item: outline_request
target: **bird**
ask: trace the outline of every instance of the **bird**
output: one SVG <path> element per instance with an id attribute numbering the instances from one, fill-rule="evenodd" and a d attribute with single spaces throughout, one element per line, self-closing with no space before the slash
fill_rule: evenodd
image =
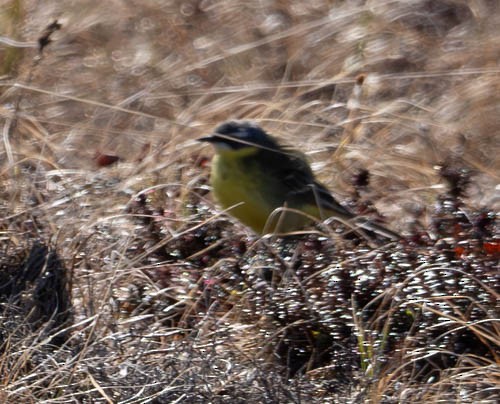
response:
<path id="1" fill-rule="evenodd" d="M 332 217 L 347 221 L 353 221 L 353 228 L 360 228 L 371 234 L 375 234 L 392 241 L 401 238 L 397 233 L 373 222 L 359 219 L 356 215 L 337 201 L 327 187 L 317 180 L 305 155 L 301 152 L 283 144 L 275 137 L 269 134 L 255 122 L 244 120 L 230 120 L 217 126 L 212 133 L 196 140 L 210 144 L 216 149 L 211 164 L 210 182 L 216 201 L 233 216 L 259 234 L 285 234 L 301 230 L 312 223 Z"/>

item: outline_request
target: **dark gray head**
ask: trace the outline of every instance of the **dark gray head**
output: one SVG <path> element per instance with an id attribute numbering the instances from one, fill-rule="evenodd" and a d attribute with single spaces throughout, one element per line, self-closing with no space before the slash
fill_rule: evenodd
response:
<path id="1" fill-rule="evenodd" d="M 278 142 L 255 123 L 250 121 L 228 121 L 218 126 L 214 131 L 212 135 L 200 138 L 199 140 L 211 143 L 220 148 L 236 150 L 248 147 L 260 147 L 264 149 L 270 149 L 275 150 L 280 148 Z"/>

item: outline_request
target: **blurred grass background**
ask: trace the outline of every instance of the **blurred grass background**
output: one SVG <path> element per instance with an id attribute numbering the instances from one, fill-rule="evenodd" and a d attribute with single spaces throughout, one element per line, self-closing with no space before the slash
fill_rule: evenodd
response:
<path id="1" fill-rule="evenodd" d="M 149 157 L 147 170 L 198 150 L 188 141 L 210 131 L 218 123 L 229 118 L 252 118 L 287 142 L 310 153 L 322 180 L 342 194 L 354 173 L 362 167 L 370 170 L 382 211 L 393 211 L 392 219 L 401 221 L 424 208 L 432 197 L 431 187 L 438 182 L 434 166 L 455 159 L 478 171 L 473 203 L 491 203 L 498 170 L 498 145 L 495 135 L 499 125 L 497 19 L 496 6 L 490 2 L 426 1 L 314 2 L 310 3 L 269 1 L 219 3 L 210 1 L 118 3 L 83 1 L 61 5 L 57 2 L 34 3 L 6 2 L 7 33 L 15 29 L 20 40 L 33 41 L 54 18 L 63 24 L 35 69 L 31 65 L 37 49 L 23 48 L 23 64 L 14 70 L 12 47 L 4 47 L 2 68 L 16 73 L 3 86 L 4 103 L 19 97 L 24 120 L 38 123 L 41 141 L 33 141 L 33 132 L 19 124 L 20 134 L 10 141 L 16 152 L 31 159 L 49 160 L 58 167 L 89 169 L 97 152 L 119 155 L 126 163 Z M 353 98 L 353 86 L 358 74 L 366 75 L 361 94 Z M 128 177 L 143 171 L 144 164 L 123 173 Z M 12 87 L 13 81 L 26 87 Z M 17 22 L 24 15 L 23 25 Z"/>
<path id="2" fill-rule="evenodd" d="M 437 166 L 451 164 L 466 168 L 473 175 L 465 203 L 471 209 L 498 209 L 500 98 L 499 60 L 500 54 L 500 7 L 496 1 L 481 0 L 321 1 L 210 1 L 58 1 L 0 0 L 0 122 L 3 131 L 0 152 L 2 235 L 5 255 L 28 250 L 34 237 L 53 245 L 73 272 L 73 302 L 77 322 L 109 311 L 109 300 L 120 301 L 119 287 L 130 288 L 138 279 L 153 291 L 158 287 L 141 272 L 145 257 L 166 240 L 145 240 L 139 249 L 136 244 L 142 237 L 127 210 L 138 195 L 147 196 L 159 210 L 142 212 L 144 216 L 160 215 L 164 239 L 169 241 L 211 217 L 214 211 L 206 185 L 208 150 L 193 141 L 227 118 L 256 119 L 266 130 L 307 153 L 320 179 L 343 201 L 352 198 L 352 179 L 362 168 L 370 171 L 370 186 L 361 197 L 376 206 L 391 227 L 407 233 L 415 227 L 428 228 L 436 197 L 444 188 Z M 50 34 L 51 41 L 40 53 L 37 42 L 47 26 L 57 19 L 62 28 Z M 5 383 L 11 393 L 21 377 Z M 180 283 L 190 290 L 179 263 Z M 106 335 L 106 326 L 95 333 L 98 340 Z M 201 214 L 192 205 L 208 206 Z M 237 226 L 238 238 L 246 231 Z M 108 165 L 107 157 L 119 161 Z"/>

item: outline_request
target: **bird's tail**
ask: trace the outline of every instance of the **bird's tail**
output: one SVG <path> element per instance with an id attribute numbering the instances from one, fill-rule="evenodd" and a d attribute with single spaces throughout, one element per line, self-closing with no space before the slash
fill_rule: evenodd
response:
<path id="1" fill-rule="evenodd" d="M 353 223 L 361 229 L 367 232 L 369 236 L 379 236 L 389 240 L 395 241 L 401 239 L 401 236 L 397 233 L 383 226 L 361 217 L 356 217 L 358 218 L 352 219 Z"/>

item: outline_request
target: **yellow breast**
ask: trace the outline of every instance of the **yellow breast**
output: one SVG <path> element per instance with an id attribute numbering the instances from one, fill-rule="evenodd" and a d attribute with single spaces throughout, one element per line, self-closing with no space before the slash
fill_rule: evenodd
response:
<path id="1" fill-rule="evenodd" d="M 258 159 L 252 158 L 257 149 L 249 148 L 238 150 L 219 150 L 212 162 L 211 183 L 214 195 L 219 204 L 232 215 L 261 235 L 265 231 L 271 233 L 285 233 L 301 229 L 312 220 L 303 214 L 286 211 L 276 212 L 270 217 L 276 209 L 283 207 L 289 190 L 283 182 L 282 178 L 273 177 L 265 168 L 260 165 Z M 296 205 L 289 208 L 297 209 L 314 217 L 320 217 L 317 206 L 308 206 Z"/>
<path id="2" fill-rule="evenodd" d="M 255 231 L 261 233 L 270 214 L 274 209 L 272 202 L 270 202 L 263 191 L 264 185 L 261 171 L 257 167 L 245 165 L 245 159 L 238 155 L 221 155 L 214 156 L 212 163 L 211 183 L 215 197 L 221 206 L 225 209 L 229 209 L 229 213 L 251 228 Z"/>

